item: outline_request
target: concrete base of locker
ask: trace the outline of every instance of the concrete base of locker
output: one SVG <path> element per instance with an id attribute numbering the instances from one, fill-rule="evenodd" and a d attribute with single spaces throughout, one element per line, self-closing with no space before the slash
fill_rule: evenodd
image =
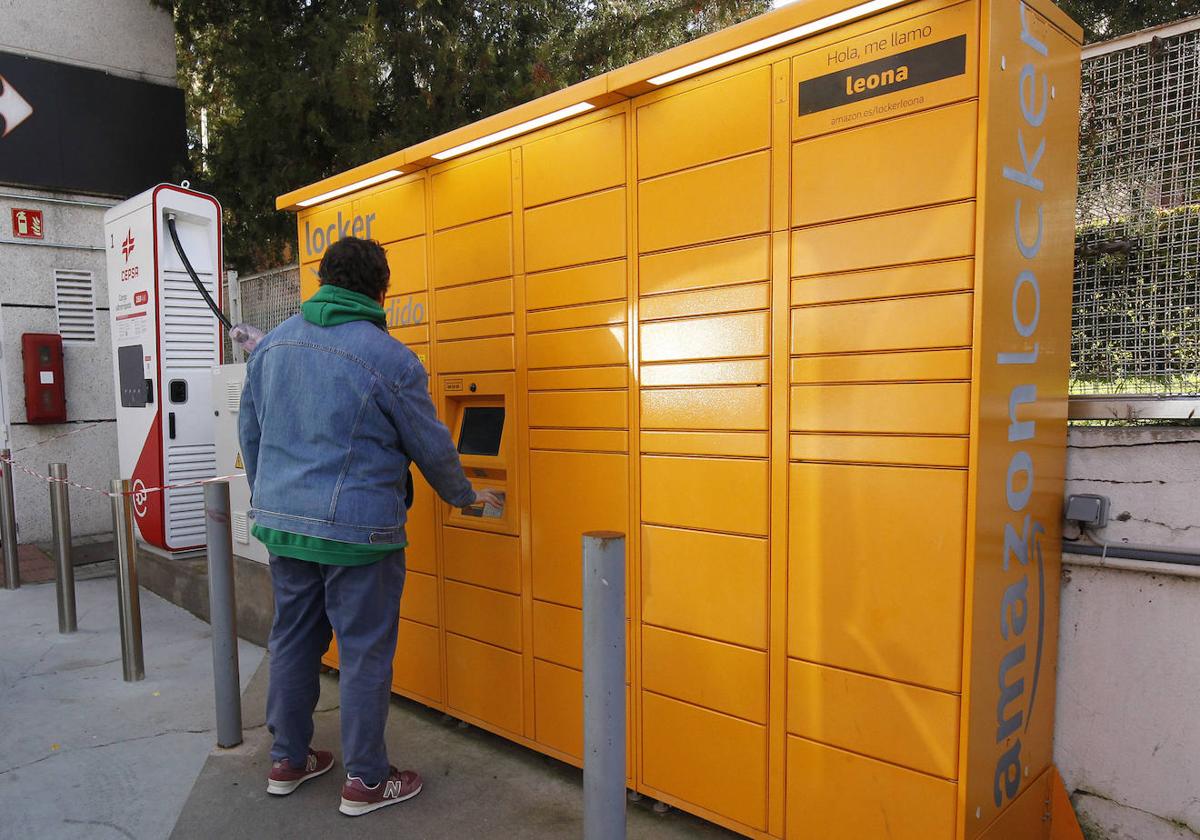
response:
<path id="1" fill-rule="evenodd" d="M 1028 826 L 1034 824 L 1036 820 L 1041 820 L 1044 827 L 1044 833 L 1040 835 L 1048 840 L 1084 840 L 1084 836 L 1071 804 L 1062 779 L 1056 768 L 1052 766 L 1043 773 L 1001 816 L 982 836 L 980 840 L 1024 840 L 1030 836 Z"/>

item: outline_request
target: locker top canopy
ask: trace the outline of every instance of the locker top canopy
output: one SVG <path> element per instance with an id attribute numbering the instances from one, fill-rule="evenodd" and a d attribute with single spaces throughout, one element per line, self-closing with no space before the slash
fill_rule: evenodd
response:
<path id="1" fill-rule="evenodd" d="M 533 131 L 737 61 L 795 43 L 843 25 L 913 3 L 919 0 L 868 0 L 854 4 L 844 0 L 801 0 L 626 66 L 592 78 L 284 194 L 277 198 L 276 209 L 296 211 L 330 201 Z M 1028 0 L 1023 4 L 1035 9 L 1075 42 L 1082 42 L 1082 28 L 1049 0 Z"/>

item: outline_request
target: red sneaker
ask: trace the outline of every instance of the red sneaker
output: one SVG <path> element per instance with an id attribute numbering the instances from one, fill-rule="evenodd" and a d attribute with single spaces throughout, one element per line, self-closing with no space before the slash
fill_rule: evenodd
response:
<path id="1" fill-rule="evenodd" d="M 421 792 L 423 785 L 420 775 L 412 771 L 400 771 L 393 766 L 387 778 L 373 787 L 367 785 L 358 777 L 349 777 L 343 787 L 341 803 L 339 809 L 341 813 L 350 816 L 359 816 L 387 806 L 411 799 Z"/>
<path id="2" fill-rule="evenodd" d="M 301 767 L 293 767 L 289 759 L 274 762 L 268 778 L 267 793 L 275 795 L 286 795 L 292 793 L 304 782 L 328 772 L 335 762 L 332 753 L 325 751 L 315 751 L 310 749 L 305 765 Z"/>

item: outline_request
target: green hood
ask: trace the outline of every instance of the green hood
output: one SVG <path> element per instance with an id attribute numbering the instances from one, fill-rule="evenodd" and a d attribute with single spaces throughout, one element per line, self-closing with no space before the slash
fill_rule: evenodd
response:
<path id="1" fill-rule="evenodd" d="M 383 308 L 377 301 L 363 294 L 330 284 L 321 285 L 315 294 L 302 304 L 301 312 L 305 320 L 316 325 L 327 327 L 360 320 L 371 321 L 383 329 L 387 328 L 386 316 Z"/>

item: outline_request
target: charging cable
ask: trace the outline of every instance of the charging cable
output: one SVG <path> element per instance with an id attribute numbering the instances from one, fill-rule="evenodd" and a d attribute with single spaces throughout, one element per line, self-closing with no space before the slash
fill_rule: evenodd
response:
<path id="1" fill-rule="evenodd" d="M 264 335 L 262 331 L 252 325 L 243 323 L 235 326 L 216 304 L 195 271 L 180 241 L 176 227 L 176 215 L 170 212 L 167 216 L 167 226 L 171 239 L 187 273 L 208 306 L 228 332 L 231 340 L 244 347 L 247 352 L 252 352 Z"/>
<path id="2" fill-rule="evenodd" d="M 175 248 L 182 261 L 185 269 L 201 295 L 214 314 L 228 330 L 233 330 L 233 325 L 229 318 L 221 311 L 207 290 L 195 271 L 180 241 L 176 227 L 176 218 L 174 214 L 168 214 L 167 219 L 168 230 Z"/>

